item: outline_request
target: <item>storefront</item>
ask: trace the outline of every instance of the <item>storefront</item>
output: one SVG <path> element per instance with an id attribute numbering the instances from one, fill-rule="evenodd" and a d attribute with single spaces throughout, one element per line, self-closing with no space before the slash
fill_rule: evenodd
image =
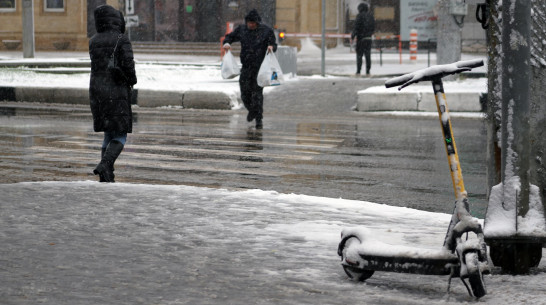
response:
<path id="1" fill-rule="evenodd" d="M 247 12 L 254 7 L 259 11 L 265 23 L 273 26 L 275 18 L 275 0 L 250 1 L 246 0 L 181 0 L 177 1 L 169 0 L 140 0 L 135 2 L 134 14 L 138 16 L 139 22 L 138 26 L 131 28 L 131 39 L 136 41 L 195 42 L 217 42 L 225 33 L 227 22 L 242 23 Z"/>

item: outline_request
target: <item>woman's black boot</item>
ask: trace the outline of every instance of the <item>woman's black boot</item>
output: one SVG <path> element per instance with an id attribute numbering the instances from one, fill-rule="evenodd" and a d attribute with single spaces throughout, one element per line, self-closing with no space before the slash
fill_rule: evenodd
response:
<path id="1" fill-rule="evenodd" d="M 111 140 L 102 155 L 101 161 L 94 170 L 93 173 L 100 176 L 100 182 L 114 182 L 114 164 L 119 155 L 123 149 L 124 145 L 120 142 L 116 140 Z"/>

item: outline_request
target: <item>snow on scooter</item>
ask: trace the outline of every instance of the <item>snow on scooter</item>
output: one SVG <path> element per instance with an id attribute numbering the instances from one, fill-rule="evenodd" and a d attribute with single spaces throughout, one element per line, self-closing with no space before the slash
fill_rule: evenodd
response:
<path id="1" fill-rule="evenodd" d="M 341 241 L 338 248 L 338 254 L 341 258 L 344 270 L 349 277 L 355 280 L 363 281 L 371 277 L 375 271 L 383 271 L 432 275 L 449 275 L 448 286 L 449 291 L 452 277 L 460 277 L 470 295 L 479 298 L 487 294 L 482 275 L 490 272 L 487 257 L 487 249 L 481 225 L 476 218 L 472 217 L 469 212 L 469 205 L 464 185 L 445 95 L 442 80 L 444 76 L 460 73 L 484 65 L 483 60 L 457 61 L 451 64 L 434 66 L 387 80 L 385 84 L 387 88 L 399 86 L 399 90 L 421 81 L 431 81 L 435 95 L 436 102 L 444 139 L 450 171 L 456 198 L 454 211 L 445 238 L 443 248 L 438 250 L 423 249 L 385 244 L 375 240 L 365 230 L 358 228 L 344 229 L 341 234 Z M 470 289 L 465 281 L 467 278 L 470 284 Z"/>

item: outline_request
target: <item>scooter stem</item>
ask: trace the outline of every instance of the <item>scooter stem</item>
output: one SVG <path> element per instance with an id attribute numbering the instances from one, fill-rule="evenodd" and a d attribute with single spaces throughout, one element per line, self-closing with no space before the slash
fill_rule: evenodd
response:
<path id="1" fill-rule="evenodd" d="M 467 197 L 467 193 L 465 189 L 461 170 L 454 137 L 453 136 L 450 115 L 448 110 L 446 97 L 444 91 L 442 79 L 439 77 L 433 79 L 432 82 L 438 112 L 444 138 L 444 142 L 445 146 L 454 190 L 456 199 L 457 200 L 463 199 Z"/>

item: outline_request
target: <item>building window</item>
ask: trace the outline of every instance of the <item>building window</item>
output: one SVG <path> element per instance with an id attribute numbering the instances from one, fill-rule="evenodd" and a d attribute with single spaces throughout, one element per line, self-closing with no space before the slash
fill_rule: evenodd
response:
<path id="1" fill-rule="evenodd" d="M 44 10 L 47 12 L 64 12 L 65 8 L 65 1 L 63 0 L 44 0 Z"/>
<path id="2" fill-rule="evenodd" d="M 16 9 L 16 0 L 0 0 L 0 12 L 14 12 Z"/>

